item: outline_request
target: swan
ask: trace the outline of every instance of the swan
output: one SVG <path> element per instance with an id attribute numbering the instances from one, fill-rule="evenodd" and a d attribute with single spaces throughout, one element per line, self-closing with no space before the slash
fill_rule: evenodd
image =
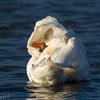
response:
<path id="1" fill-rule="evenodd" d="M 34 29 L 34 30 L 28 40 L 27 44 L 28 52 L 31 56 L 31 57 L 27 65 L 27 75 L 29 79 L 30 82 L 33 82 L 40 85 L 53 85 L 67 82 L 72 81 L 80 81 L 84 80 L 88 76 L 89 70 L 89 64 L 87 58 L 85 47 L 81 39 L 78 37 L 77 36 L 73 30 L 69 29 L 67 31 L 64 26 L 60 24 L 56 18 L 49 16 L 47 16 L 47 17 L 36 22 Z"/>

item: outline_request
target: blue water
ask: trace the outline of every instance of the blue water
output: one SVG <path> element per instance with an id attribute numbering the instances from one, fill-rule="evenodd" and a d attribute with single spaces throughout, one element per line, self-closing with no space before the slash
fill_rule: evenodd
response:
<path id="1" fill-rule="evenodd" d="M 100 0 L 0 0 L 0 100 L 6 99 L 9 100 L 100 100 Z M 27 52 L 26 44 L 28 39 L 30 35 L 33 30 L 35 22 L 40 19 L 45 17 L 49 15 L 56 17 L 66 28 L 72 28 L 77 34 L 84 42 L 85 43 L 88 56 L 90 64 L 90 68 L 91 67 L 88 81 L 84 82 L 67 84 L 51 87 L 44 87 L 38 88 L 34 87 L 31 85 L 27 84 L 28 79 L 26 73 L 26 65 L 30 57 L 28 53 Z"/>

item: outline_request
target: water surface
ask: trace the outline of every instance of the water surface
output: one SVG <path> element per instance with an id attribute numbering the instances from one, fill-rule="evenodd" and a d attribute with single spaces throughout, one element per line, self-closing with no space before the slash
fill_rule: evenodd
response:
<path id="1" fill-rule="evenodd" d="M 5 99 L 10 100 L 41 100 L 39 99 L 46 100 L 100 100 L 100 0 L 60 0 L 62 1 L 54 0 L 1 0 L 0 3 L 0 98 L 1 100 Z M 62 85 L 51 87 L 46 87 L 36 88 L 31 85 L 27 84 L 28 79 L 26 73 L 26 65 L 30 57 L 28 53 L 27 52 L 26 44 L 28 39 L 30 35 L 33 30 L 35 22 L 40 19 L 45 17 L 49 15 L 56 17 L 66 28 L 72 28 L 83 40 L 86 46 L 86 48 L 91 68 L 89 79 L 87 82 L 74 83 Z"/>

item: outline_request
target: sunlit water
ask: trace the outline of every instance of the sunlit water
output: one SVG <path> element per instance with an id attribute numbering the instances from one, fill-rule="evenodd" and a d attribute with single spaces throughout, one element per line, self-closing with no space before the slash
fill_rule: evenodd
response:
<path id="1" fill-rule="evenodd" d="M 62 100 L 100 100 L 100 0 L 46 0 L 0 0 L 0 100 L 6 99 L 9 100 Z M 33 30 L 35 22 L 40 19 L 47 16 L 48 15 L 50 15 L 55 17 L 67 28 L 72 28 L 83 40 L 86 46 L 87 51 L 90 64 L 91 67 L 88 81 L 84 82 L 77 83 L 73 83 L 62 85 L 51 87 L 45 87 L 37 88 L 33 86 L 31 85 L 33 84 L 27 84 L 28 79 L 26 73 L 26 65 L 30 57 L 28 53 L 27 52 L 26 44 L 28 39 L 30 35 Z"/>

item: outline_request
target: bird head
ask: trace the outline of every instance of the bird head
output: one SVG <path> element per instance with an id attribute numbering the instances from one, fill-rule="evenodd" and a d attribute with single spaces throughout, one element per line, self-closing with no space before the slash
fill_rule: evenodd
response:
<path id="1" fill-rule="evenodd" d="M 49 46 L 49 42 L 53 40 L 52 39 L 56 38 L 60 38 L 59 39 L 65 35 L 66 31 L 66 29 L 58 22 L 56 18 L 49 16 L 37 22 L 36 23 L 34 30 L 31 35 L 28 41 L 27 46 L 29 53 L 29 54 L 33 55 L 35 53 L 39 53 L 39 50 L 43 48 L 45 48 L 46 45 Z"/>

